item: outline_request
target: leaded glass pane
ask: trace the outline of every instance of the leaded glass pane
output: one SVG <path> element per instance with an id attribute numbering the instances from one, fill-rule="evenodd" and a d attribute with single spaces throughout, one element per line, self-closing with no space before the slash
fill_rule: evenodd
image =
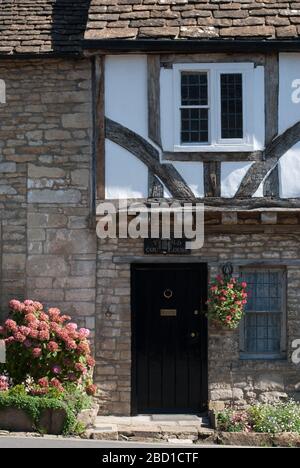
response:
<path id="1" fill-rule="evenodd" d="M 204 106 L 208 105 L 208 80 L 207 73 L 189 72 L 183 72 L 181 75 L 181 101 L 182 106 Z"/>
<path id="2" fill-rule="evenodd" d="M 242 74 L 235 74 L 229 73 L 227 74 L 221 74 L 221 129 L 222 139 L 243 139 L 243 91 Z"/>
<path id="3" fill-rule="evenodd" d="M 186 108 L 181 110 L 181 139 L 182 143 L 204 143 L 208 142 L 208 117 L 209 113 L 208 109 L 204 108 L 204 109 L 199 108 L 193 109 Z"/>
<path id="4" fill-rule="evenodd" d="M 265 270 L 263 271 L 246 271 L 242 273 L 242 277 L 248 284 L 249 298 L 247 303 L 244 323 L 245 353 L 262 354 L 276 354 L 280 353 L 281 339 L 281 317 L 283 305 L 282 271 Z"/>

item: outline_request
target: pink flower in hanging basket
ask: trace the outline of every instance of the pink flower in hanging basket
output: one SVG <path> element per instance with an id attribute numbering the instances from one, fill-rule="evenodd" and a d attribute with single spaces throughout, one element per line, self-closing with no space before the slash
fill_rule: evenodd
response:
<path id="1" fill-rule="evenodd" d="M 244 281 L 240 281 L 234 278 L 227 278 L 219 275 L 211 284 L 209 288 L 209 297 L 207 302 L 208 308 L 208 316 L 211 321 L 219 326 L 229 329 L 236 329 L 238 326 L 244 314 L 244 309 L 247 303 L 248 294 L 246 291 L 247 283 Z"/>

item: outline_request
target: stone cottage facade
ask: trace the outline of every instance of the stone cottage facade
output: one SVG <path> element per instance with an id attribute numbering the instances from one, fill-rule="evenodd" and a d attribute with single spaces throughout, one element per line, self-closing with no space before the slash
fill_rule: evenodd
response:
<path id="1" fill-rule="evenodd" d="M 22 1 L 2 0 L 0 7 L 0 79 L 5 98 L 0 105 L 0 288 L 1 314 L 5 316 L 9 299 L 30 297 L 61 309 L 92 330 L 96 360 L 95 379 L 101 390 L 101 413 L 126 415 L 139 412 L 201 411 L 217 402 L 244 405 L 254 400 L 267 401 L 290 396 L 300 399 L 300 368 L 293 358 L 300 335 L 300 187 L 299 183 L 300 135 L 300 3 L 291 1 L 211 0 L 60 0 Z M 96 205 L 104 199 L 174 200 L 200 201 L 205 203 L 205 243 L 203 249 L 178 254 L 146 253 L 143 239 L 98 239 L 96 233 Z M 247 276 L 253 290 L 252 316 L 236 331 L 224 331 L 207 324 L 204 313 L 209 276 L 217 274 L 228 261 L 233 265 L 234 274 Z M 237 80 L 235 100 L 244 103 L 234 123 L 227 129 L 231 137 L 226 139 L 224 128 L 210 118 L 218 119 L 217 109 L 225 114 L 226 86 L 221 88 L 221 99 L 198 105 L 205 124 L 193 131 L 190 121 L 185 134 L 177 135 L 180 103 L 175 107 L 179 81 L 184 74 L 202 79 L 209 95 L 218 94 L 218 83 L 233 74 Z M 182 295 L 179 303 L 151 302 L 162 293 L 155 281 L 155 276 L 163 282 L 178 275 L 180 285 L 173 279 L 174 292 Z M 156 322 L 160 342 L 146 332 L 142 318 L 156 309 L 175 312 L 163 322 Z M 173 321 L 186 310 L 186 320 L 188 337 L 184 356 L 167 345 L 181 340 Z M 184 277 L 189 278 L 186 287 L 197 282 L 184 296 Z M 177 389 L 176 371 L 185 385 Z M 243 118 L 243 129 L 235 123 Z M 190 135 L 198 130 L 198 141 Z M 244 95 L 238 94 L 242 83 Z M 176 335 L 166 335 L 172 329 Z"/>

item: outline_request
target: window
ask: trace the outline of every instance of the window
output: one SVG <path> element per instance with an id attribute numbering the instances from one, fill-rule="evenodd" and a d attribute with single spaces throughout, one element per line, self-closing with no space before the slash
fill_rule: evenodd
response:
<path id="1" fill-rule="evenodd" d="M 184 143 L 208 143 L 208 122 L 209 118 L 208 95 L 208 77 L 207 73 L 183 72 L 181 75 L 181 141 Z"/>
<path id="2" fill-rule="evenodd" d="M 221 78 L 220 82 L 221 88 L 221 129 L 222 139 L 242 139 L 244 134 L 243 129 L 243 87 L 242 74 L 234 73 L 230 74 L 221 74 Z"/>
<path id="3" fill-rule="evenodd" d="M 264 149 L 264 129 L 265 125 L 264 112 L 264 67 L 260 66 L 255 67 L 253 63 L 194 63 L 180 64 L 174 64 L 172 69 L 161 68 L 161 102 L 162 142 L 164 151 L 181 152 L 222 151 L 258 151 Z"/>
<path id="4" fill-rule="evenodd" d="M 244 319 L 241 325 L 241 357 L 247 358 L 268 359 L 275 359 L 284 357 L 286 344 L 285 331 L 285 273 L 283 270 L 267 269 L 261 270 L 245 270 L 241 273 L 243 278 L 248 284 L 249 296 Z"/>

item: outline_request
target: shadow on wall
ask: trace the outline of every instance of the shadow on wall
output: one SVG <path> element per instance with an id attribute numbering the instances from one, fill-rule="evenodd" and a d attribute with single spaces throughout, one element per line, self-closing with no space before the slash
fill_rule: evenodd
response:
<path id="1" fill-rule="evenodd" d="M 52 28 L 51 32 L 52 40 L 52 48 L 53 52 L 70 53 L 78 52 L 79 53 L 82 51 L 81 42 L 83 40 L 87 24 L 91 0 L 56 0 L 53 6 L 52 17 Z"/>

